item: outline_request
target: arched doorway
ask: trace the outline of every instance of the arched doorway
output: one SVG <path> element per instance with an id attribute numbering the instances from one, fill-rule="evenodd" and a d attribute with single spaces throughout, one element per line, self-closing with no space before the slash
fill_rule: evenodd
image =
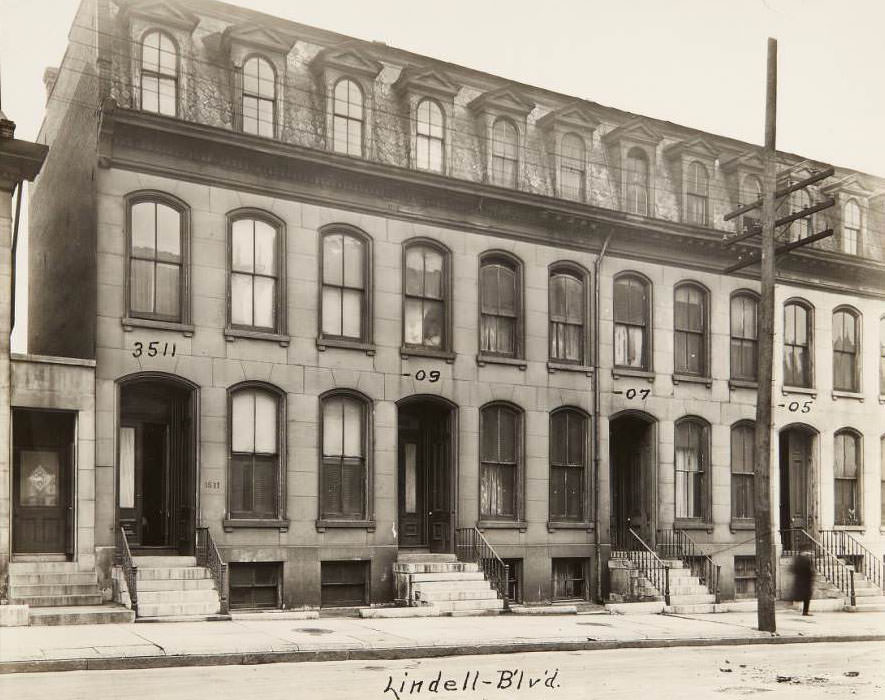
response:
<path id="1" fill-rule="evenodd" d="M 609 434 L 609 446 L 611 481 L 612 546 L 616 549 L 630 545 L 631 537 L 628 530 L 632 528 L 650 547 L 654 547 L 657 512 L 657 483 L 656 420 L 648 414 L 640 411 L 626 411 L 615 415 L 610 421 Z"/>
<path id="2" fill-rule="evenodd" d="M 437 397 L 415 396 L 398 402 L 398 540 L 400 548 L 428 549 L 432 552 L 453 552 L 453 534 L 456 498 L 455 485 L 454 445 L 456 410 L 453 404 Z"/>
<path id="3" fill-rule="evenodd" d="M 119 380 L 119 408 L 116 489 L 118 526 L 123 528 L 134 554 L 192 554 L 196 513 L 197 454 L 196 425 L 198 391 L 196 386 L 176 376 L 159 373 L 144 373 Z"/>
<path id="4" fill-rule="evenodd" d="M 781 429 L 779 436 L 779 522 L 784 550 L 791 551 L 795 550 L 793 532 L 799 529 L 811 532 L 815 525 L 815 488 L 813 467 L 816 430 L 806 424 L 794 424 Z"/>

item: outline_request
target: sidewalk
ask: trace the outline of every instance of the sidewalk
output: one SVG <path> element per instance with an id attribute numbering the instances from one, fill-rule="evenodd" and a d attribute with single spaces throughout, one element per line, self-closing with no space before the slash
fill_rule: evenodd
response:
<path id="1" fill-rule="evenodd" d="M 677 616 L 655 614 L 626 616 L 594 613 L 577 615 L 380 619 L 336 618 L 267 620 L 258 618 L 219 622 L 144 623 L 42 627 L 0 628 L 0 673 L 247 664 L 358 659 L 388 659 L 543 651 L 652 647 L 885 640 L 885 613 L 820 612 L 806 618 L 792 610 L 780 609 L 777 615 L 777 636 L 755 630 L 756 613 L 733 613 Z"/>

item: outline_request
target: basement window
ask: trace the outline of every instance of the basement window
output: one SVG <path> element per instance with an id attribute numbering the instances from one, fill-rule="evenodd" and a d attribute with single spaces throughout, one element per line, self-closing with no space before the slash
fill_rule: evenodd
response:
<path id="1" fill-rule="evenodd" d="M 229 588 L 231 609 L 271 609 L 280 607 L 281 601 L 282 562 L 244 563 L 230 562 L 229 566 L 230 570 L 230 579 Z"/>
<path id="2" fill-rule="evenodd" d="M 736 598 L 756 598 L 756 556 L 734 556 L 734 571 L 735 593 Z"/>
<path id="3" fill-rule="evenodd" d="M 587 600 L 586 560 L 579 558 L 554 558 L 552 561 L 553 567 L 553 600 Z"/>
<path id="4" fill-rule="evenodd" d="M 369 561 L 323 561 L 321 565 L 321 607 L 346 607 L 363 605 L 367 604 L 368 597 Z"/>

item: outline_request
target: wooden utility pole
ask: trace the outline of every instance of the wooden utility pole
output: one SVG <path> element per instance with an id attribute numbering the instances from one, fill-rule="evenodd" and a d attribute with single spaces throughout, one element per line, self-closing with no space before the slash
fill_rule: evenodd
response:
<path id="1" fill-rule="evenodd" d="M 754 506 L 755 528 L 757 614 L 759 631 L 776 632 L 775 607 L 775 564 L 770 492 L 770 475 L 772 419 L 772 385 L 775 288 L 775 219 L 776 153 L 777 41 L 769 37 L 768 44 L 763 185 L 761 264 L 761 290 L 759 332 L 759 355 L 755 434 Z"/>

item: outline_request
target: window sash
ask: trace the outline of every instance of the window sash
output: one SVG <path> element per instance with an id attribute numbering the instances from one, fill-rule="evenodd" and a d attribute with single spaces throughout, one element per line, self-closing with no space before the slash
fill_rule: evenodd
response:
<path id="1" fill-rule="evenodd" d="M 614 323 L 615 367 L 642 369 L 648 369 L 647 354 L 646 331 L 645 326 L 622 323 Z"/>
<path id="2" fill-rule="evenodd" d="M 514 462 L 493 462 L 484 460 L 481 464 L 481 518 L 516 520 L 518 515 L 517 506 L 518 478 L 518 465 Z"/>
<path id="3" fill-rule="evenodd" d="M 230 514 L 232 518 L 267 519 L 274 519 L 279 514 L 279 490 L 280 464 L 278 455 L 233 452 L 231 456 L 231 465 Z"/>
<path id="4" fill-rule="evenodd" d="M 178 82 L 177 78 L 143 69 L 141 75 L 141 106 L 142 110 L 169 116 L 177 116 L 177 104 Z"/>
<path id="5" fill-rule="evenodd" d="M 833 363 L 834 361 L 834 383 L 833 387 L 835 390 L 850 391 L 857 391 L 857 357 L 855 352 L 847 352 L 838 350 L 834 350 Z"/>
<path id="6" fill-rule="evenodd" d="M 701 194 L 687 193 L 687 222 L 691 224 L 704 225 L 707 223 L 707 196 Z"/>
<path id="7" fill-rule="evenodd" d="M 696 332 L 680 330 L 676 330 L 674 334 L 675 354 L 675 371 L 679 373 L 703 376 L 705 370 L 705 334 L 701 332 Z"/>
<path id="8" fill-rule="evenodd" d="M 834 525 L 857 525 L 861 523 L 860 511 L 858 497 L 858 477 L 834 477 Z"/>
<path id="9" fill-rule="evenodd" d="M 366 459 L 362 458 L 342 457 L 333 457 L 324 455 L 322 459 L 323 478 L 322 517 L 327 518 L 362 520 L 366 518 L 366 496 L 368 476 Z"/>
<path id="10" fill-rule="evenodd" d="M 561 196 L 578 201 L 583 201 L 585 197 L 585 181 L 586 179 L 584 167 L 577 161 L 563 157 L 560 171 L 561 189 Z"/>

